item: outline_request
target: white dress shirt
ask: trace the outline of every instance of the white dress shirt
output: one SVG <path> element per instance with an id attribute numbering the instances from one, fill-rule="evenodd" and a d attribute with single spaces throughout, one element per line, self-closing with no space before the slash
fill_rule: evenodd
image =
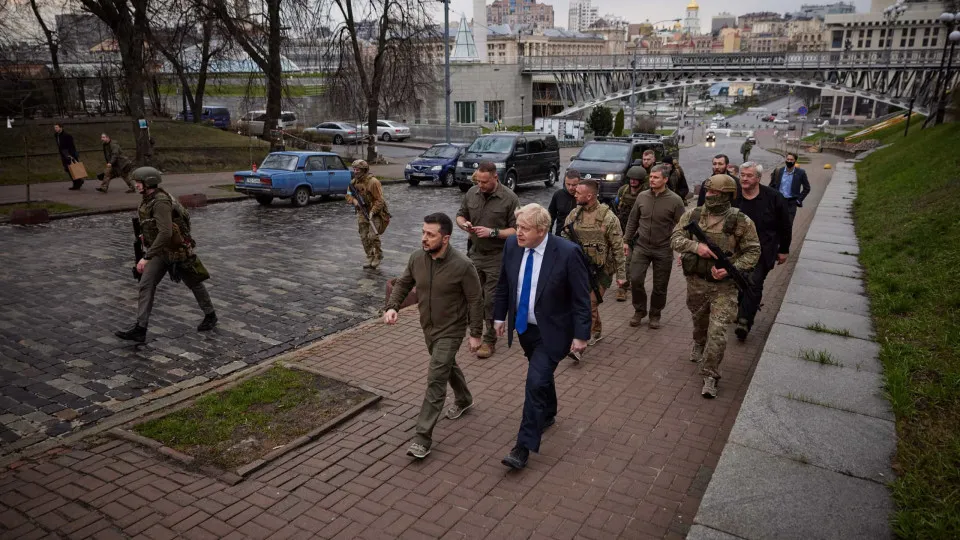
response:
<path id="1" fill-rule="evenodd" d="M 536 301 L 536 295 L 539 276 L 548 239 L 550 235 L 548 233 L 537 247 L 533 248 L 523 248 L 523 252 L 519 272 L 517 290 L 517 306 L 519 309 L 519 303 L 522 291 L 523 279 L 528 258 L 531 250 L 534 252 L 533 261 L 533 270 L 531 282 L 531 289 L 528 307 L 528 313 L 527 320 L 528 324 L 537 324 L 534 308 Z M 495 321 L 495 323 L 502 323 L 506 321 Z"/>

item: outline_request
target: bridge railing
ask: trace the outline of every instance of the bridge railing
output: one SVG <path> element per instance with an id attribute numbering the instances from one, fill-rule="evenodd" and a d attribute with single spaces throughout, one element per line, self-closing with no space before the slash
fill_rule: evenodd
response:
<path id="1" fill-rule="evenodd" d="M 942 50 L 926 49 L 904 50 L 799 52 L 774 53 L 646 54 L 635 55 L 630 54 L 585 56 L 521 56 L 521 70 L 529 72 L 588 71 L 631 71 L 636 60 L 636 71 L 672 71 L 702 68 L 724 71 L 739 71 L 745 69 L 764 71 L 846 68 L 871 70 L 893 68 L 912 68 L 935 69 L 939 68 L 943 54 Z"/>

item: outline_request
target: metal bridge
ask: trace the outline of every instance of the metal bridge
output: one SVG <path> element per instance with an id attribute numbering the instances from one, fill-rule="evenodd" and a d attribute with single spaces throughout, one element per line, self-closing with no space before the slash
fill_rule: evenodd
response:
<path id="1" fill-rule="evenodd" d="M 563 102 L 576 104 L 563 110 L 558 116 L 567 116 L 609 101 L 630 98 L 632 79 L 636 78 L 636 93 L 726 82 L 776 84 L 834 90 L 904 108 L 913 104 L 914 110 L 926 114 L 935 107 L 943 86 L 937 80 L 943 70 L 945 54 L 942 50 L 923 49 L 851 52 L 731 53 L 615 55 L 562 57 L 550 56 L 527 56 L 521 58 L 521 72 L 525 74 L 554 76 Z M 958 82 L 960 70 L 954 68 L 948 88 L 953 88 Z"/>

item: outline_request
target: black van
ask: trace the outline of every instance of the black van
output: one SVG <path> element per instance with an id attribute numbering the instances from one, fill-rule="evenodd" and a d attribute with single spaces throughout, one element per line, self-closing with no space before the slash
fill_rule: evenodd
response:
<path id="1" fill-rule="evenodd" d="M 581 178 L 598 180 L 600 187 L 599 198 L 604 202 L 610 202 L 615 198 L 618 190 L 626 181 L 625 175 L 632 162 L 641 159 L 644 151 L 649 149 L 655 152 L 657 162 L 661 162 L 665 154 L 678 158 L 678 149 L 671 138 L 654 135 L 635 134 L 631 137 L 598 137 L 592 141 L 586 142 L 577 155 L 573 156 L 569 168 L 581 172 Z"/>
<path id="2" fill-rule="evenodd" d="M 557 181 L 560 169 L 559 143 L 553 134 L 534 133 L 497 132 L 478 137 L 469 147 L 458 162 L 456 169 L 456 180 L 462 192 L 466 192 L 473 185 L 472 175 L 482 161 L 489 161 L 495 163 L 500 182 L 511 190 L 515 189 L 517 185 L 542 181 L 548 186 L 553 186 Z"/>

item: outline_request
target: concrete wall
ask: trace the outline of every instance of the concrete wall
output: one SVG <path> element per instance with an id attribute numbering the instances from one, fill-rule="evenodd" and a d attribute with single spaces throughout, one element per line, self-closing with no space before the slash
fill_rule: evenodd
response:
<path id="1" fill-rule="evenodd" d="M 520 66 L 515 64 L 452 64 L 451 69 L 451 123 L 456 124 L 456 102 L 476 102 L 476 125 L 493 126 L 489 123 L 483 123 L 484 101 L 504 101 L 503 121 L 507 125 L 519 125 L 521 120 L 521 96 L 525 96 L 523 117 L 525 124 L 532 124 L 532 76 L 520 74 Z M 429 123 L 444 122 L 444 101 L 442 90 L 432 105 L 425 108 L 422 120 Z"/>

